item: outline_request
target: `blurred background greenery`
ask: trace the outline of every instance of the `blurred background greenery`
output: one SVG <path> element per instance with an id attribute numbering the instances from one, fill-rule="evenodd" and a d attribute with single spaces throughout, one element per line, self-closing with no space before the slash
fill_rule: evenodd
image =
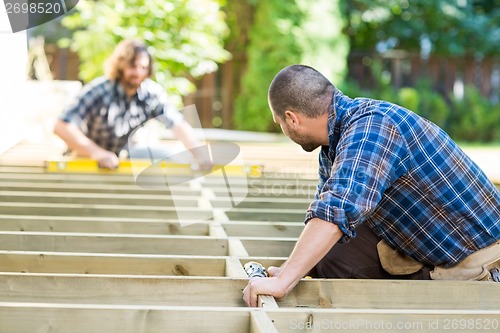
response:
<path id="1" fill-rule="evenodd" d="M 89 0 L 80 2 L 72 14 L 30 30 L 31 36 L 44 36 L 52 72 L 56 79 L 88 81 L 103 74 L 103 61 L 122 38 L 141 38 L 149 45 L 156 61 L 155 79 L 181 104 L 196 104 L 203 127 L 207 127 L 260 131 L 280 131 L 273 122 L 267 104 L 267 88 L 274 75 L 283 67 L 296 63 L 306 64 L 317 68 L 350 97 L 364 96 L 396 102 L 440 125 L 456 140 L 485 142 L 500 141 L 500 0 L 237 0 Z"/>

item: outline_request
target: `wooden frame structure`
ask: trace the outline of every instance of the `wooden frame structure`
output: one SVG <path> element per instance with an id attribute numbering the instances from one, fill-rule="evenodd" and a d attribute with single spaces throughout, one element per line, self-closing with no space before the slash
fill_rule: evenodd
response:
<path id="1" fill-rule="evenodd" d="M 248 261 L 259 261 L 265 266 L 280 265 L 285 261 L 302 229 L 302 218 L 311 194 L 304 193 L 304 188 L 314 188 L 314 179 L 306 178 L 288 179 L 277 174 L 266 173 L 264 177 L 251 179 L 247 198 L 237 207 L 225 212 L 216 186 L 208 183 L 210 190 L 187 183 L 179 185 L 183 200 L 174 202 L 167 190 L 141 188 L 127 175 L 99 174 L 45 174 L 40 165 L 22 166 L 7 162 L 0 170 L 0 332 L 270 332 L 425 331 L 476 330 L 480 327 L 497 331 L 500 325 L 500 286 L 491 282 L 339 280 L 303 279 L 285 299 L 277 301 L 268 296 L 259 297 L 260 309 L 245 308 L 241 292 L 248 282 L 243 266 Z M 193 223 L 180 223 L 176 216 L 178 210 L 189 213 Z M 271 193 L 273 187 L 286 186 L 286 191 Z"/>

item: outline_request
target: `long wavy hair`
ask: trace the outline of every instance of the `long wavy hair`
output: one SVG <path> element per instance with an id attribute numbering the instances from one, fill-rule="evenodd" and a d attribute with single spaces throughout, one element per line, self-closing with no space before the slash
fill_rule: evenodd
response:
<path id="1" fill-rule="evenodd" d="M 144 53 L 148 55 L 149 59 L 149 67 L 148 76 L 151 77 L 153 70 L 153 60 L 151 55 L 148 51 L 146 44 L 139 40 L 133 39 L 121 41 L 115 48 L 112 55 L 107 60 L 105 66 L 105 72 L 109 79 L 114 81 L 118 81 L 122 78 L 124 69 L 129 66 L 133 66 L 138 55 Z"/>

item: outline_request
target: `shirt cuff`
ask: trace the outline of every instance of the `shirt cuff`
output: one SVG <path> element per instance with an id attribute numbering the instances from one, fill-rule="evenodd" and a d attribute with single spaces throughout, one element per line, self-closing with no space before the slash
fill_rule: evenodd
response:
<path id="1" fill-rule="evenodd" d="M 336 224 L 343 233 L 343 235 L 339 241 L 341 243 L 345 243 L 356 236 L 355 228 L 350 228 L 348 222 L 347 218 L 343 209 L 334 207 L 328 205 L 324 202 L 320 200 L 314 200 L 310 205 L 305 217 L 304 223 L 307 224 L 310 220 L 314 218 L 318 218 L 325 221 Z"/>

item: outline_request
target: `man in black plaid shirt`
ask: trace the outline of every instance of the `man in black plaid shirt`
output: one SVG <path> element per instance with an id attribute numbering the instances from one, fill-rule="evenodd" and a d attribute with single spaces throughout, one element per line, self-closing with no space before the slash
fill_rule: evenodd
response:
<path id="1" fill-rule="evenodd" d="M 125 40 L 118 44 L 106 65 L 106 76 L 95 79 L 83 88 L 75 102 L 62 113 L 55 125 L 54 132 L 65 141 L 71 151 L 80 156 L 89 157 L 98 161 L 100 167 L 109 168 L 117 168 L 119 161 L 119 156 L 122 151 L 130 152 L 134 148 L 127 145 L 128 138 L 131 133 L 149 119 L 156 118 L 161 120 L 185 146 L 189 150 L 196 154 L 198 150 L 192 149 L 200 145 L 196 139 L 192 128 L 184 119 L 182 115 L 171 103 L 161 86 L 149 78 L 152 73 L 152 58 L 145 44 L 137 40 Z M 210 163 L 202 156 L 194 156 L 203 167 Z M 137 157 L 141 155 L 148 155 L 136 151 L 132 156 Z M 155 154 L 165 156 L 164 152 Z M 144 147 L 150 152 L 151 147 Z"/>

